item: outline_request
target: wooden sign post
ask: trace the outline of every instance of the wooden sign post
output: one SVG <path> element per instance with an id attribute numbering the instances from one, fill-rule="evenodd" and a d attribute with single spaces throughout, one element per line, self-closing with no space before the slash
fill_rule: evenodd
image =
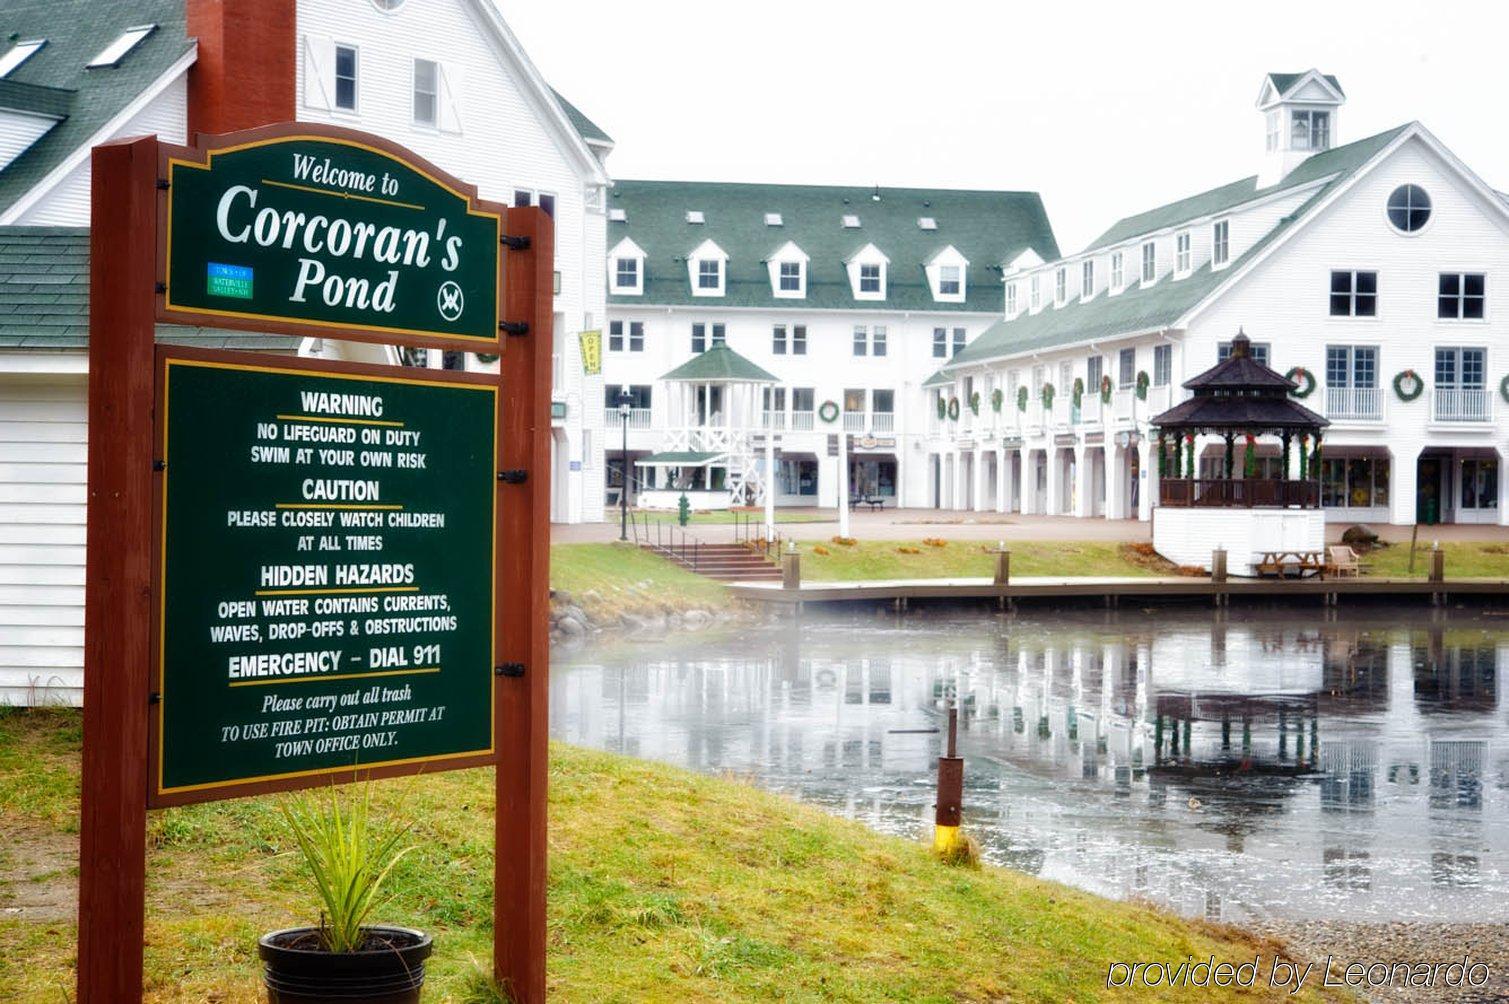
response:
<path id="1" fill-rule="evenodd" d="M 78 977 L 79 1001 L 115 1003 L 142 999 L 147 809 L 373 777 L 488 765 L 496 768 L 495 975 L 518 1002 L 545 998 L 549 451 L 553 230 L 541 210 L 488 205 L 471 188 L 387 140 L 333 127 L 287 124 L 209 139 L 197 150 L 164 147 L 154 137 L 108 144 L 94 150 L 91 261 L 89 501 Z M 159 322 L 498 353 L 498 376 L 157 346 Z"/>

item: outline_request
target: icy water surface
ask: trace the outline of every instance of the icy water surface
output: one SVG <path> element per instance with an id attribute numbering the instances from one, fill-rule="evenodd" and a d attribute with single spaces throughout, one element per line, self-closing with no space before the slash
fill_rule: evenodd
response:
<path id="1" fill-rule="evenodd" d="M 960 751 L 966 762 L 965 822 L 989 860 L 1114 897 L 1147 897 L 1190 915 L 1233 921 L 1315 918 L 1509 921 L 1509 710 L 1498 679 L 1509 665 L 1509 618 L 1482 611 L 1374 608 L 1325 620 L 1320 612 L 1233 610 L 1224 621 L 1197 609 L 1101 613 L 1025 613 L 1012 619 L 972 613 L 786 622 L 716 638 L 681 636 L 659 643 L 624 643 L 557 655 L 552 678 L 552 731 L 563 740 L 715 773 L 731 771 L 890 833 L 919 838 L 929 834 L 944 701 L 956 694 L 961 704 Z"/>

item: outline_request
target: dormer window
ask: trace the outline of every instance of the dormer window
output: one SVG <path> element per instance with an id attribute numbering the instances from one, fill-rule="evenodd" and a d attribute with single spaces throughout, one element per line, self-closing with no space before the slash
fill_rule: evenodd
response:
<path id="1" fill-rule="evenodd" d="M 940 296 L 956 296 L 961 294 L 962 288 L 962 269 L 956 265 L 941 265 L 939 272 L 939 290 Z"/>
<path id="2" fill-rule="evenodd" d="M 1056 270 L 1055 277 L 1055 284 L 1054 299 L 1056 307 L 1060 307 L 1066 302 L 1067 296 L 1067 268 L 1061 266 Z"/>
<path id="3" fill-rule="evenodd" d="M 1212 226 L 1212 267 L 1224 267 L 1229 261 L 1229 221 L 1224 219 L 1215 222 Z"/>
<path id="4" fill-rule="evenodd" d="M 1093 298 L 1095 291 L 1094 259 L 1086 259 L 1082 264 L 1081 299 L 1088 299 Z"/>
<path id="5" fill-rule="evenodd" d="M 861 264 L 859 270 L 859 288 L 861 293 L 872 293 L 877 294 L 881 292 L 881 266 L 877 264 Z"/>
<path id="6" fill-rule="evenodd" d="M 725 293 L 728 255 L 713 240 L 705 240 L 688 257 L 688 274 L 692 295 L 698 297 L 722 297 Z"/>
<path id="7" fill-rule="evenodd" d="M 1323 151 L 1330 147 L 1330 115 L 1328 111 L 1296 110 L 1291 113 L 1291 149 L 1299 151 Z"/>
<path id="8" fill-rule="evenodd" d="M 805 297 L 808 257 L 794 242 L 788 241 L 766 260 L 773 297 L 784 299 L 800 299 Z"/>
<path id="9" fill-rule="evenodd" d="M 1191 270 L 1191 236 L 1187 230 L 1176 235 L 1176 256 L 1175 269 L 1178 274 L 1188 274 Z"/>
<path id="10" fill-rule="evenodd" d="M 115 67 L 147 37 L 157 29 L 156 23 L 128 28 L 88 63 L 86 68 L 93 69 Z"/>
<path id="11" fill-rule="evenodd" d="M 889 258 L 873 244 L 866 244 L 846 259 L 845 264 L 853 298 L 857 300 L 874 301 L 884 301 L 887 295 Z"/>
<path id="12" fill-rule="evenodd" d="M 802 285 L 802 266 L 800 262 L 781 262 L 779 265 L 778 288 L 780 292 L 796 293 L 801 291 Z"/>
<path id="13" fill-rule="evenodd" d="M 640 283 L 639 262 L 633 258 L 618 258 L 615 264 L 615 291 L 622 291 L 627 289 L 638 290 Z"/>
<path id="14" fill-rule="evenodd" d="M 1029 281 L 1029 310 L 1035 313 L 1040 309 L 1041 303 L 1040 275 L 1032 275 Z"/>
<path id="15" fill-rule="evenodd" d="M 1005 312 L 1008 318 L 1015 316 L 1017 312 L 1017 285 L 1014 281 L 1006 285 L 1005 290 Z"/>
<path id="16" fill-rule="evenodd" d="M 644 268 L 645 253 L 629 238 L 623 238 L 609 253 L 609 264 L 610 292 L 619 295 L 639 295 L 643 293 Z"/>
<path id="17" fill-rule="evenodd" d="M 1110 291 L 1119 293 L 1124 287 L 1125 283 L 1124 268 L 1124 257 L 1122 252 L 1118 251 L 1112 253 L 1110 260 Z"/>
<path id="18" fill-rule="evenodd" d="M 934 301 L 961 303 L 966 299 L 967 270 L 970 262 L 951 244 L 932 255 L 925 263 L 924 268 Z"/>
<path id="19" fill-rule="evenodd" d="M 1154 242 L 1148 241 L 1142 245 L 1141 253 L 1142 257 L 1141 280 L 1143 284 L 1152 284 L 1156 278 L 1156 246 Z"/>
<path id="20" fill-rule="evenodd" d="M 39 51 L 47 44 L 45 39 L 19 41 L 0 58 L 0 78 L 5 78 Z"/>
<path id="21" fill-rule="evenodd" d="M 715 260 L 703 260 L 698 262 L 697 286 L 699 290 L 719 290 L 722 285 L 722 262 Z"/>

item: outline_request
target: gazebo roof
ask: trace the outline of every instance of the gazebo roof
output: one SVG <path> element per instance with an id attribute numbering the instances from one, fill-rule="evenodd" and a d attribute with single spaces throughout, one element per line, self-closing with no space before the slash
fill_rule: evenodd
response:
<path id="1" fill-rule="evenodd" d="M 1289 396 L 1298 384 L 1252 358 L 1250 339 L 1240 330 L 1232 342 L 1229 358 L 1183 384 L 1195 395 L 1153 418 L 1151 424 L 1158 429 L 1189 431 L 1247 431 L 1255 434 L 1267 431 L 1293 432 L 1316 431 L 1330 424 L 1326 419 Z"/>
<path id="2" fill-rule="evenodd" d="M 779 379 L 722 343 L 718 343 L 665 375 L 660 379 L 667 381 L 714 382 L 777 383 Z"/>

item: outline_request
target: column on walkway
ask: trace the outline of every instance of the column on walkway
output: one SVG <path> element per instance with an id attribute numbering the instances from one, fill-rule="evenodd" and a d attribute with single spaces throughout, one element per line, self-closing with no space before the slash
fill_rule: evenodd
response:
<path id="1" fill-rule="evenodd" d="M 978 512 L 987 512 L 989 507 L 988 498 L 988 476 L 986 459 L 990 452 L 983 448 L 977 447 L 973 454 L 972 468 L 974 488 L 973 501 L 973 511 Z"/>
<path id="2" fill-rule="evenodd" d="M 1045 496 L 1042 512 L 1046 515 L 1059 515 L 1062 511 L 1062 476 L 1060 450 L 1056 445 L 1050 444 L 1045 450 L 1046 464 L 1046 475 Z"/>
<path id="3" fill-rule="evenodd" d="M 1418 498 L 1418 463 L 1420 451 L 1417 446 L 1390 449 L 1391 499 L 1391 522 L 1398 525 L 1410 525 L 1416 522 Z M 1298 471 L 1298 448 L 1297 443 L 1295 447 L 1296 455 L 1295 464 Z"/>
<path id="4" fill-rule="evenodd" d="M 1107 519 L 1118 519 L 1123 518 L 1124 503 L 1123 494 L 1125 475 L 1121 461 L 1121 451 L 1111 442 L 1109 432 L 1104 446 L 1105 462 L 1105 515 Z"/>
<path id="5" fill-rule="evenodd" d="M 1020 496 L 1020 510 L 1023 515 L 1034 514 L 1038 512 L 1036 493 L 1035 458 L 1036 451 L 1024 448 L 1020 452 L 1021 465 L 1020 476 L 1021 481 Z"/>
<path id="6" fill-rule="evenodd" d="M 996 450 L 997 461 L 996 476 L 996 501 L 995 512 L 1000 513 L 1006 513 L 1010 511 L 1011 489 L 1010 452 L 1003 447 Z"/>
<path id="7" fill-rule="evenodd" d="M 1092 476 L 1092 467 L 1089 449 L 1081 442 L 1074 447 L 1076 485 L 1074 510 L 1073 515 L 1083 518 L 1091 515 L 1093 511 L 1093 501 L 1091 496 Z"/>
<path id="8" fill-rule="evenodd" d="M 968 488 L 966 456 L 965 452 L 955 451 L 953 455 L 954 461 L 954 496 L 952 509 L 956 511 L 962 511 L 967 508 L 968 498 Z"/>
<path id="9" fill-rule="evenodd" d="M 1509 476 L 1509 468 L 1509 447 L 1499 448 L 1498 455 L 1499 519 L 1500 525 L 1509 526 Z"/>
<path id="10" fill-rule="evenodd" d="M 1138 447 L 1139 469 L 1142 473 L 1139 494 L 1139 502 L 1137 518 L 1142 521 L 1150 521 L 1154 501 L 1158 493 L 1158 484 L 1155 443 L 1147 435 L 1143 435 Z"/>

